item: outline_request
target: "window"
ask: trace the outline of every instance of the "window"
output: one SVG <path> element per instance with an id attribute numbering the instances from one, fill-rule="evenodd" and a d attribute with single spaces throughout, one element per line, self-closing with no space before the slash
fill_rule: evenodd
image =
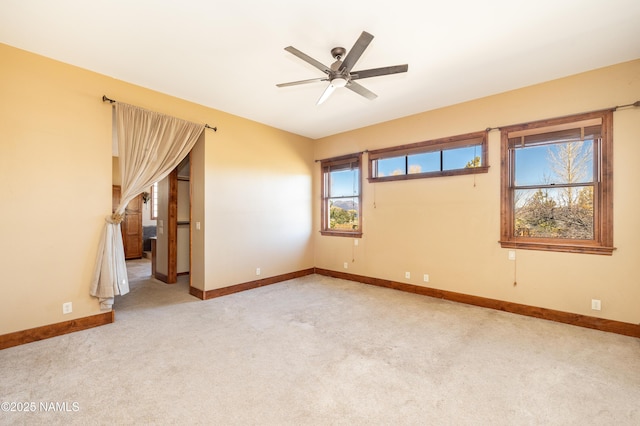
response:
<path id="1" fill-rule="evenodd" d="M 151 190 L 151 198 L 150 196 L 151 202 L 150 219 L 154 220 L 157 219 L 158 213 L 158 184 L 157 182 L 152 185 Z"/>
<path id="2" fill-rule="evenodd" d="M 486 131 L 474 133 L 412 144 L 395 147 L 369 151 L 369 182 L 375 182 L 444 176 L 477 173 L 484 173 L 488 172 Z"/>
<path id="3" fill-rule="evenodd" d="M 502 129 L 501 241 L 501 247 L 610 255 L 613 251 L 612 150 L 612 111 L 596 112 L 507 127 Z"/>
<path id="4" fill-rule="evenodd" d="M 357 237 L 362 236 L 361 215 L 361 154 L 356 154 L 321 161 L 322 177 L 322 187 L 321 234 L 326 235 Z"/>

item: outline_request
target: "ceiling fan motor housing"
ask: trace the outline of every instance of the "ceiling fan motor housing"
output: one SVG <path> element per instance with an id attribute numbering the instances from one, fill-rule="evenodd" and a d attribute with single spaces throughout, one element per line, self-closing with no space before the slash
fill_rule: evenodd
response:
<path id="1" fill-rule="evenodd" d="M 346 49 L 343 47 L 336 47 L 331 50 L 332 55 L 336 60 L 331 66 L 331 71 L 329 74 L 329 80 L 331 84 L 335 87 L 344 87 L 348 83 L 350 79 L 350 75 L 346 70 L 342 69 L 342 59 L 346 53 Z"/>
<path id="2" fill-rule="evenodd" d="M 343 47 L 336 47 L 332 49 L 331 52 L 332 57 L 336 59 L 336 60 L 340 60 L 346 53 L 346 49 Z"/>

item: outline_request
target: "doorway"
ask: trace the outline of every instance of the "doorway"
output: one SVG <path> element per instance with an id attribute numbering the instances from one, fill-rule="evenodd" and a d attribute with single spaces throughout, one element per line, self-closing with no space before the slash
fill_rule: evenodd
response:
<path id="1" fill-rule="evenodd" d="M 143 194 L 137 195 L 137 197 L 130 201 L 125 209 L 125 217 L 121 225 L 121 229 L 125 255 L 126 260 L 143 258 Z M 120 203 L 121 197 L 121 185 L 113 185 L 112 188 L 112 214 Z"/>
<path id="2" fill-rule="evenodd" d="M 179 276 L 190 276 L 191 246 L 191 228 L 190 224 L 191 210 L 190 154 L 164 179 L 158 183 L 158 201 L 157 236 L 152 252 L 152 262 L 153 274 L 155 278 L 168 284 L 176 283 Z"/>

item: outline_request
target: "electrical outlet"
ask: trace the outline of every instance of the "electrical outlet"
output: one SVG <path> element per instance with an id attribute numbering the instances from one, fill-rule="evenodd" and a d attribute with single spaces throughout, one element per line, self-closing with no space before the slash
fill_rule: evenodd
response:
<path id="1" fill-rule="evenodd" d="M 591 304 L 591 309 L 600 311 L 601 309 L 601 300 L 596 299 L 592 299 Z"/>
<path id="2" fill-rule="evenodd" d="M 258 277 L 261 273 L 261 268 L 257 267 L 259 268 L 256 268 L 256 274 Z"/>
<path id="3" fill-rule="evenodd" d="M 429 274 L 424 274 L 423 278 L 424 282 L 429 282 Z"/>
<path id="4" fill-rule="evenodd" d="M 62 304 L 62 310 L 63 314 L 67 314 L 72 313 L 72 302 L 67 302 Z"/>
<path id="5" fill-rule="evenodd" d="M 410 272 L 405 272 L 405 277 L 406 279 L 410 279 L 411 277 L 411 276 Z"/>
<path id="6" fill-rule="evenodd" d="M 354 245 L 357 246 L 358 246 L 359 242 L 358 239 L 354 239 Z"/>
<path id="7" fill-rule="evenodd" d="M 344 262 L 344 269 L 348 269 L 348 262 Z"/>
<path id="8" fill-rule="evenodd" d="M 516 252 L 513 250 L 509 250 L 508 253 L 508 260 L 515 260 L 516 258 Z"/>

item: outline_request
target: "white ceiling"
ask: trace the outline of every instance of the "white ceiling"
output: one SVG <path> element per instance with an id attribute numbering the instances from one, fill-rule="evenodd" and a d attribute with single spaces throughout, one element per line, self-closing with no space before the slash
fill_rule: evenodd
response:
<path id="1" fill-rule="evenodd" d="M 300 0 L 236 0 L 218 1 L 194 0 L 0 0 L 0 42 L 301 135 L 317 138 L 625 61 L 640 58 L 640 0 L 384 0 L 327 0 L 311 2 Z M 289 44 L 328 66 L 333 62 L 329 51 L 338 45 L 349 49 L 364 29 L 375 37 L 353 70 L 408 63 L 409 73 L 363 79 L 358 81 L 379 96 L 372 102 L 346 89 L 339 89 L 322 106 L 315 105 L 327 82 L 276 89 L 276 83 L 324 77 L 322 72 L 284 50 Z"/>

